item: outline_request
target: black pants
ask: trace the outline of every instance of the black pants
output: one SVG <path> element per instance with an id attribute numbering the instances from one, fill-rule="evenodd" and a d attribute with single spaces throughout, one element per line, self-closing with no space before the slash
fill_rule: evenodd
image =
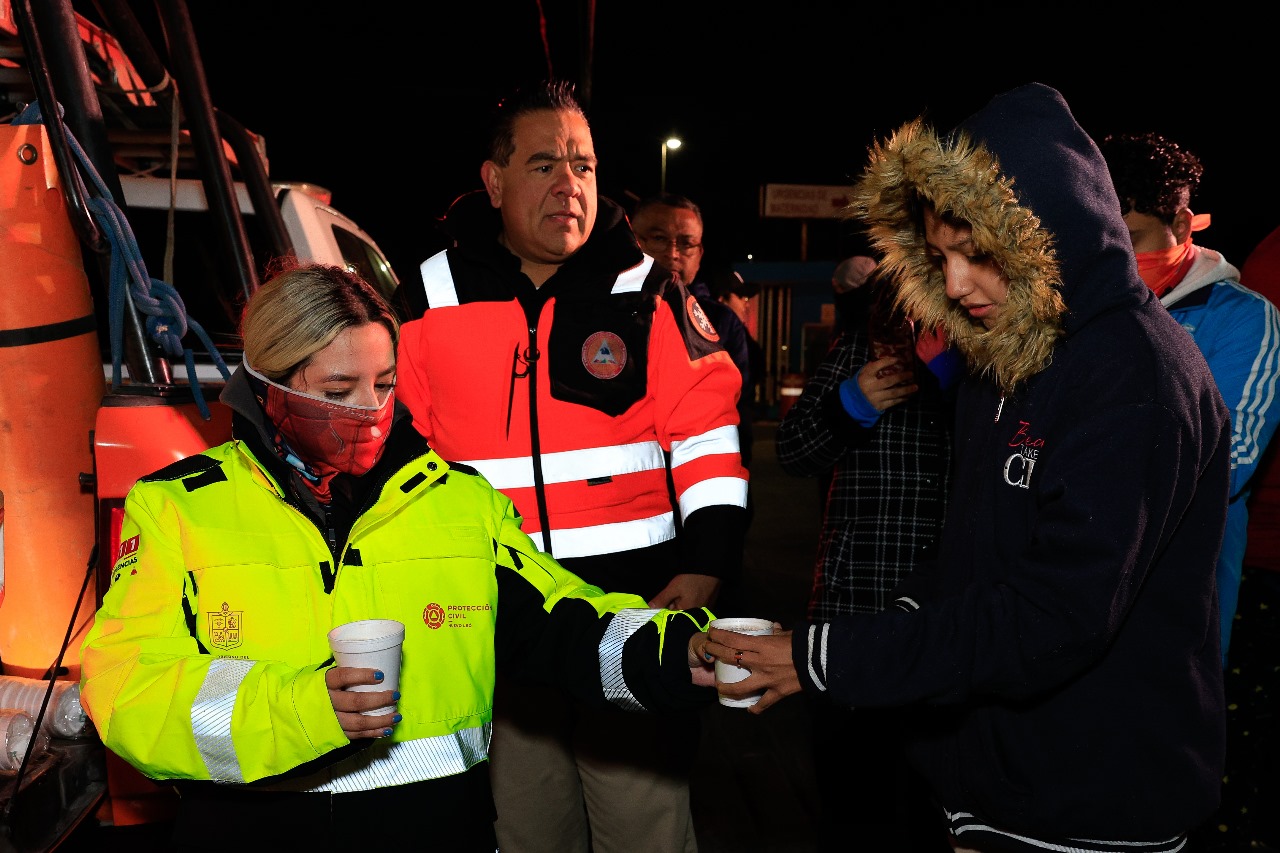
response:
<path id="1" fill-rule="evenodd" d="M 924 781 L 905 759 L 901 734 L 901 709 L 850 709 L 837 706 L 824 698 L 805 695 L 813 721 L 814 767 L 821 805 L 818 830 L 819 850 L 853 849 L 851 840 L 856 840 L 858 849 L 900 851 L 904 853 L 951 853 L 941 812 L 934 804 Z"/>
<path id="2" fill-rule="evenodd" d="M 467 853 L 493 853 L 497 846 L 493 826 L 495 814 L 489 785 L 488 762 L 482 762 L 465 773 L 430 781 L 343 794 L 262 791 L 243 786 L 193 785 L 184 787 L 174 827 L 174 851 L 234 850 L 239 853 L 258 851 L 285 851 L 438 849 Z"/>

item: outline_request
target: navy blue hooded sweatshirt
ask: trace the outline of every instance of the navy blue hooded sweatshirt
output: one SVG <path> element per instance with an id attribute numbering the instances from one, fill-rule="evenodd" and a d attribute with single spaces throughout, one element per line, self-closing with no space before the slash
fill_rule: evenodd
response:
<path id="1" fill-rule="evenodd" d="M 810 625 L 794 634 L 796 662 L 804 687 L 846 706 L 902 706 L 913 724 L 909 753 L 932 787 L 962 845 L 998 851 L 1018 833 L 1037 839 L 1163 842 L 1133 849 L 1161 849 L 1209 816 L 1219 800 L 1225 733 L 1214 566 L 1225 521 L 1229 468 L 1227 411 L 1197 346 L 1140 280 L 1104 159 L 1055 89 L 1032 83 L 998 96 L 949 134 L 938 134 L 918 118 L 873 147 L 848 211 L 867 227 L 907 310 L 924 328 L 941 326 L 966 356 L 972 374 L 959 390 L 953 484 L 936 566 L 910 577 L 899 591 L 899 608 Z M 942 270 L 926 255 L 920 211 L 925 204 L 972 225 L 974 241 L 1009 277 L 1009 297 L 990 331 L 945 296 Z"/>

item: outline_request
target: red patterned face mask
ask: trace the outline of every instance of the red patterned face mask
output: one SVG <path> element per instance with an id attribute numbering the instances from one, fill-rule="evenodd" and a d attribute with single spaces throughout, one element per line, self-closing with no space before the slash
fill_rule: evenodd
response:
<path id="1" fill-rule="evenodd" d="M 384 450 L 394 410 L 394 390 L 379 407 L 349 406 L 297 391 L 270 381 L 246 365 L 246 369 L 261 385 L 259 399 L 275 433 L 276 451 L 288 462 L 301 471 L 307 484 L 323 503 L 329 500 L 329 482 L 338 471 L 360 477 L 376 464 Z"/>

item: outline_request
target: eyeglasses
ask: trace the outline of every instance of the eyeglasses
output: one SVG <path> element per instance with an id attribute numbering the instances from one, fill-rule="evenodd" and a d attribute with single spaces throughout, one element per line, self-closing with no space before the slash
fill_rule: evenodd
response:
<path id="1" fill-rule="evenodd" d="M 665 237 L 652 236 L 648 237 L 638 235 L 640 240 L 653 249 L 660 253 L 667 253 L 674 246 L 681 255 L 689 255 L 702 248 L 702 244 L 685 238 L 679 238 L 673 241 Z"/>

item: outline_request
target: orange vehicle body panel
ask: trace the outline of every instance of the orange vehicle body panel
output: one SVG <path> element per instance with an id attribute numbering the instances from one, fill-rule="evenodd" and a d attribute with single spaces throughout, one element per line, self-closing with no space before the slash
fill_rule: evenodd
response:
<path id="1" fill-rule="evenodd" d="M 95 529 L 93 491 L 82 486 L 81 475 L 92 472 L 91 431 L 105 387 L 90 291 L 77 236 L 70 225 L 44 128 L 40 125 L 0 126 L 0 230 L 5 258 L 0 270 L 0 442 L 0 490 L 5 494 L 4 601 L 0 609 L 0 656 L 6 674 L 39 678 L 54 667 L 74 616 L 72 635 L 62 661 L 68 678 L 79 679 L 79 643 L 93 615 L 97 592 L 88 579 Z"/>

